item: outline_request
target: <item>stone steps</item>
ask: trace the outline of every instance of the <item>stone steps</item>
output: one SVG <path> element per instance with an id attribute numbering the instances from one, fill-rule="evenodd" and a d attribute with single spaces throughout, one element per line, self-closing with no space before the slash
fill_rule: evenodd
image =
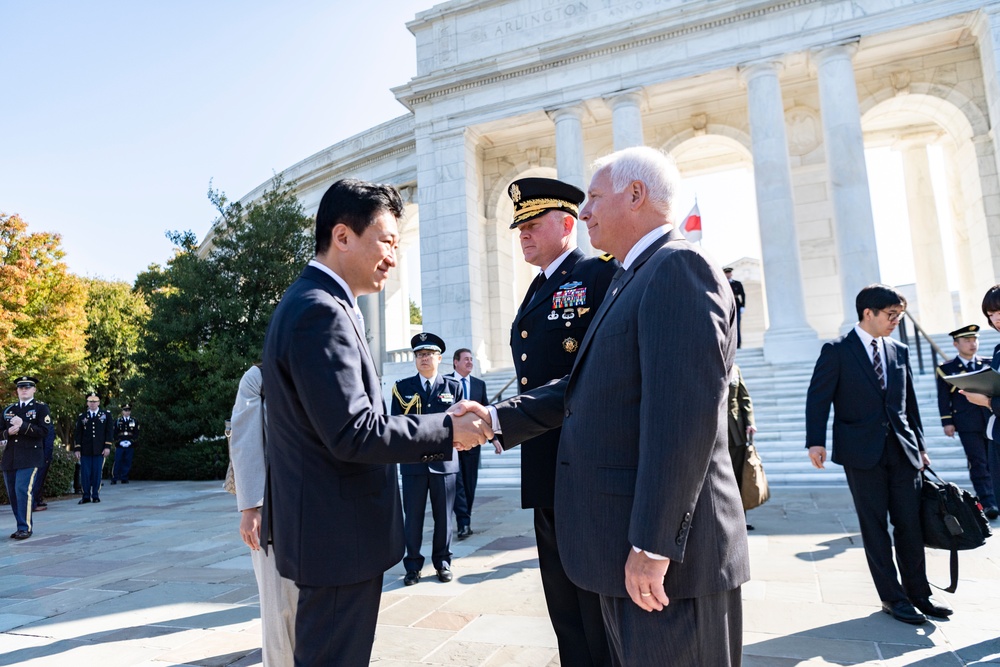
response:
<path id="1" fill-rule="evenodd" d="M 753 401 L 758 430 L 755 441 L 761 454 L 770 483 L 778 485 L 845 485 L 846 481 L 840 466 L 831 463 L 822 471 L 813 469 L 805 452 L 805 398 L 815 361 L 786 364 L 771 364 L 764 359 L 763 349 L 739 349 L 737 358 Z M 914 369 L 914 383 L 928 449 L 935 470 L 946 479 L 969 487 L 966 459 L 959 438 L 947 438 L 941 429 L 937 407 L 935 379 L 928 345 L 922 344 L 925 368 L 923 375 L 918 372 L 915 347 L 911 336 L 911 363 Z M 484 450 L 479 484 L 488 487 L 507 487 L 520 485 L 520 448 L 514 448 L 498 456 Z M 515 375 L 512 367 L 493 371 L 484 376 L 491 399 Z M 981 356 L 991 357 L 995 345 L 1000 343 L 1000 335 L 990 330 L 983 332 L 980 349 Z M 932 337 L 946 355 L 954 350 L 949 336 L 943 334 Z M 516 385 L 510 384 L 503 396 L 507 398 L 516 393 Z"/>

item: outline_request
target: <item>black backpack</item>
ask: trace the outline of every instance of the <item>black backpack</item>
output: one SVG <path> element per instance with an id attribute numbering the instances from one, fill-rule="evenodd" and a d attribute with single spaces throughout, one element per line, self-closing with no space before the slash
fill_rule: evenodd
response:
<path id="1" fill-rule="evenodd" d="M 958 575 L 958 551 L 978 548 L 985 544 L 985 540 L 993 534 L 978 498 L 954 484 L 944 481 L 928 467 L 921 471 L 922 482 L 920 510 L 924 544 L 928 547 L 951 551 L 950 565 L 951 585 L 943 590 L 952 593 L 957 589 Z M 927 472 L 935 478 L 936 482 L 928 478 Z"/>

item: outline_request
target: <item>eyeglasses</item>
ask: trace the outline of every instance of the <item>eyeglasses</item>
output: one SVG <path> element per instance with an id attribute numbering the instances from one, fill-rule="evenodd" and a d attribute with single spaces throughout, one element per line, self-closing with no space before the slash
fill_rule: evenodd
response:
<path id="1" fill-rule="evenodd" d="M 432 351 L 419 351 L 414 353 L 415 358 L 425 358 L 432 357 L 440 353 Z"/>
<path id="2" fill-rule="evenodd" d="M 97 400 L 88 400 L 87 402 L 88 404 L 93 403 L 99 403 L 99 401 Z"/>
<path id="3" fill-rule="evenodd" d="M 880 311 L 886 314 L 887 318 L 890 323 L 893 323 L 897 322 L 903 318 L 905 314 L 904 312 L 896 312 L 892 313 L 887 311 Z"/>

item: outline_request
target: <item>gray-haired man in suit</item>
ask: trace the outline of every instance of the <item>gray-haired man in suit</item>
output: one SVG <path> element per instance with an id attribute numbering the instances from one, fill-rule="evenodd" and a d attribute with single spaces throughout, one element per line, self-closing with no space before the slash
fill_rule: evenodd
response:
<path id="1" fill-rule="evenodd" d="M 726 408 L 729 376 L 736 348 L 735 303 L 721 270 L 673 227 L 672 199 L 678 178 L 675 164 L 660 151 L 642 147 L 621 150 L 596 162 L 586 204 L 578 218 L 587 225 L 593 246 L 622 258 L 622 273 L 616 277 L 581 343 L 573 370 L 564 378 L 492 407 L 493 428 L 508 447 L 561 425 L 556 482 L 555 511 L 562 518 L 556 527 L 566 573 L 575 584 L 600 595 L 604 622 L 618 664 L 635 667 L 671 665 L 724 667 L 741 664 L 742 618 L 740 586 L 749 579 L 749 560 L 743 511 L 728 451 Z M 461 405 L 482 415 L 488 413 L 471 404 Z"/>

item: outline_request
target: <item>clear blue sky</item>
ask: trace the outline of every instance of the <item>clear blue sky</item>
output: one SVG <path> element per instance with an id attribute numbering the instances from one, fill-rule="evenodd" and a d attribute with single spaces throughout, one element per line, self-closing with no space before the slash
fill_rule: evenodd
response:
<path id="1" fill-rule="evenodd" d="M 4 97 L 0 110 L 0 212 L 21 214 L 31 230 L 61 233 L 69 269 L 78 274 L 130 281 L 151 263 L 164 263 L 172 254 L 164 231 L 192 229 L 201 239 L 212 223 L 214 212 L 206 197 L 210 179 L 231 198 L 239 198 L 277 172 L 342 139 L 407 111 L 388 90 L 415 75 L 415 41 L 404 24 L 434 2 L 411 0 L 372 0 L 362 3 L 321 0 L 290 0 L 280 3 L 246 0 L 105 1 L 69 2 L 0 0 L 0 76 Z"/>
<path id="2" fill-rule="evenodd" d="M 192 230 L 202 239 L 216 216 L 205 195 L 210 181 L 232 199 L 240 198 L 275 173 L 341 140 L 406 112 L 388 89 L 407 82 L 415 73 L 415 41 L 404 24 L 435 4 L 433 0 L 370 0 L 364 3 L 335 0 L 290 0 L 281 4 L 259 0 L 205 0 L 64 2 L 0 0 L 0 75 L 5 99 L 0 108 L 0 212 L 21 214 L 31 229 L 61 233 L 68 266 L 75 274 L 131 281 L 151 263 L 165 263 L 172 253 L 166 230 Z M 698 195 L 705 231 L 704 244 L 722 263 L 760 254 L 752 181 L 744 170 L 688 180 L 679 192 L 677 211 L 683 217 Z M 902 194 L 895 188 L 875 188 L 877 228 L 884 234 L 898 222 Z M 907 249 L 883 254 L 883 280 L 894 283 L 912 282 L 914 274 Z"/>

